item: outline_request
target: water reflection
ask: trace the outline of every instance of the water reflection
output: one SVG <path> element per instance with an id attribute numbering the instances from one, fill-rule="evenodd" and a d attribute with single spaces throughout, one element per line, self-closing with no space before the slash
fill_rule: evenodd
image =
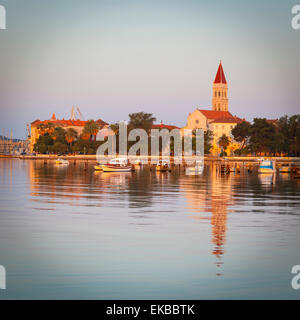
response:
<path id="1" fill-rule="evenodd" d="M 233 173 L 225 175 L 218 173 L 215 164 L 205 166 L 204 175 L 196 176 L 186 176 L 183 170 L 176 170 L 172 172 L 160 172 L 152 171 L 146 166 L 139 168 L 134 172 L 114 173 L 106 173 L 94 171 L 91 163 L 87 168 L 85 163 L 78 161 L 76 165 L 62 166 L 56 166 L 51 163 L 45 164 L 41 161 L 30 161 L 28 165 L 28 172 L 32 201 L 41 205 L 34 207 L 38 210 L 55 210 L 55 205 L 61 203 L 73 206 L 115 208 L 125 208 L 129 219 L 126 223 L 141 226 L 153 225 L 158 214 L 175 213 L 181 209 L 185 211 L 185 219 L 192 218 L 196 223 L 205 224 L 209 222 L 211 233 L 210 243 L 205 244 L 210 247 L 211 254 L 214 258 L 215 273 L 218 277 L 224 274 L 224 254 L 230 249 L 226 247 L 226 240 L 228 236 L 228 218 L 230 213 L 241 212 L 235 208 L 244 204 L 250 202 L 249 212 L 263 212 L 262 206 L 274 206 L 281 207 L 291 200 L 291 192 L 298 192 L 296 180 L 291 183 L 290 176 L 272 174 L 268 175 L 249 174 L 246 170 L 237 175 Z M 282 192 L 288 184 L 290 192 Z M 265 200 L 271 196 L 274 204 Z M 45 209 L 45 204 L 50 205 Z M 282 209 L 277 211 L 282 213 Z"/>
<path id="2" fill-rule="evenodd" d="M 184 190 L 188 205 L 188 210 L 193 212 L 200 213 L 200 215 L 193 215 L 192 217 L 200 221 L 204 219 L 210 219 L 212 239 L 213 248 L 211 252 L 217 259 L 215 263 L 219 269 L 223 264 L 222 257 L 225 252 L 228 206 L 233 204 L 232 197 L 232 181 L 234 177 L 233 175 L 222 175 L 217 173 L 217 169 L 215 164 L 210 166 L 206 166 L 205 170 L 204 177 L 189 177 L 190 179 L 189 183 L 182 183 L 181 185 Z M 222 276 L 222 271 L 217 271 L 215 275 Z"/>
<path id="3" fill-rule="evenodd" d="M 300 225 L 299 214 L 300 180 L 293 179 L 290 175 L 267 175 L 250 174 L 243 169 L 240 174 L 219 175 L 214 165 L 207 165 L 202 176 L 185 176 L 184 171 L 162 172 L 150 171 L 149 167 L 142 167 L 132 173 L 103 173 L 94 171 L 92 162 L 87 167 L 83 161 L 67 166 L 56 166 L 54 162 L 9 160 L 0 160 L 0 199 L 1 203 L 0 226 L 0 252 L 1 264 L 7 265 L 15 285 L 8 293 L 12 299 L 30 295 L 34 298 L 170 298 L 176 299 L 223 298 L 249 298 L 290 297 L 294 294 L 286 287 L 290 282 L 290 266 L 300 259 L 298 247 Z M 27 273 L 23 287 L 16 279 L 25 269 Z M 30 293 L 27 285 L 30 281 Z"/>

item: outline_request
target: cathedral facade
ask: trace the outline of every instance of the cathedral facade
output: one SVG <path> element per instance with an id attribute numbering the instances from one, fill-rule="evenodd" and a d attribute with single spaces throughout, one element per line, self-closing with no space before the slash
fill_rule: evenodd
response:
<path id="1" fill-rule="evenodd" d="M 186 126 L 182 129 L 203 129 L 204 131 L 211 130 L 213 133 L 213 140 L 212 142 L 213 146 L 211 152 L 214 155 L 220 155 L 221 149 L 218 143 L 220 137 L 224 134 L 229 137 L 231 142 L 226 151 L 228 155 L 232 155 L 234 151 L 239 148 L 239 144 L 232 138 L 231 130 L 239 123 L 243 122 L 245 120 L 232 115 L 228 110 L 228 86 L 221 61 L 220 63 L 213 84 L 212 105 L 211 110 L 201 109 L 198 108 L 188 115 Z"/>

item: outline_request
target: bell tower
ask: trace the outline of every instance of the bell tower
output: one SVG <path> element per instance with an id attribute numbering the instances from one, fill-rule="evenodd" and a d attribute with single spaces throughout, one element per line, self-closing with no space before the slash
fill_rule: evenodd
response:
<path id="1" fill-rule="evenodd" d="M 212 111 L 228 111 L 228 87 L 221 61 L 220 62 L 216 76 L 213 85 Z"/>

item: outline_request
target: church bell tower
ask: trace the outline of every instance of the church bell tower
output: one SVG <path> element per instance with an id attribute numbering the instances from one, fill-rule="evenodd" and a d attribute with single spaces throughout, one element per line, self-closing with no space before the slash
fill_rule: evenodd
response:
<path id="1" fill-rule="evenodd" d="M 213 85 L 212 111 L 228 111 L 228 87 L 221 61 L 220 62 L 216 76 Z"/>

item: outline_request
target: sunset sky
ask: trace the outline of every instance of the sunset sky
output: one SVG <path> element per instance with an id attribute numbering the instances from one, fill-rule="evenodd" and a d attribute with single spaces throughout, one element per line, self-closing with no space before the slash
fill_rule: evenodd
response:
<path id="1" fill-rule="evenodd" d="M 0 129 L 13 129 L 14 137 L 25 138 L 26 124 L 38 119 L 49 119 L 54 111 L 58 118 L 69 118 L 72 105 L 78 105 L 86 119 L 100 118 L 109 123 L 127 119 L 129 113 L 141 111 L 153 113 L 159 122 L 181 126 L 185 125 L 188 114 L 196 108 L 211 109 L 212 84 L 221 58 L 229 87 L 229 110 L 232 114 L 251 120 L 255 117 L 277 118 L 283 115 L 300 113 L 300 32 L 291 28 L 291 8 L 300 1 L 264 0 L 257 1 L 215 0 L 206 1 L 196 0 L 85 0 L 0 0 L 0 4 L 7 8 L 7 30 L 0 30 Z"/>

